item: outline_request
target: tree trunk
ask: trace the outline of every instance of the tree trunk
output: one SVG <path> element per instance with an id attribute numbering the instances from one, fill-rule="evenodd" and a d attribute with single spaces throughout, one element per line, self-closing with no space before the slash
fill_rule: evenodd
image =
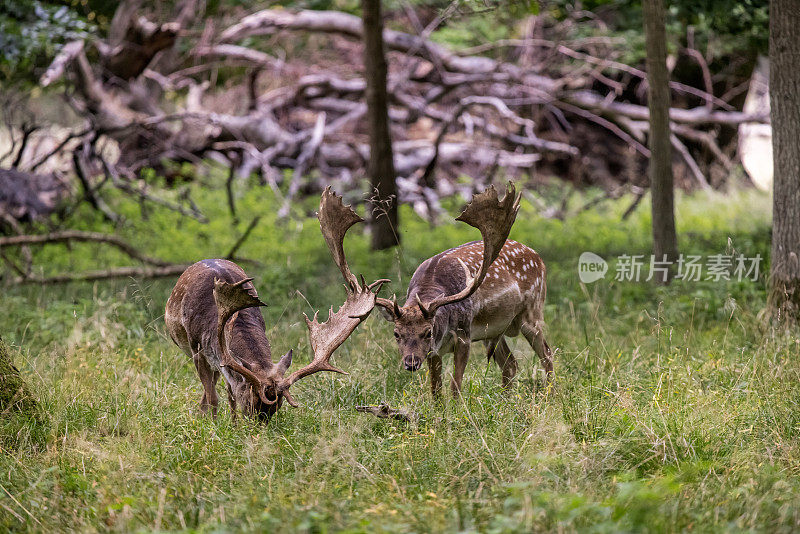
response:
<path id="1" fill-rule="evenodd" d="M 669 117 L 670 98 L 669 79 L 666 62 L 665 0 L 643 0 L 643 12 L 646 46 L 647 81 L 649 86 L 648 101 L 650 123 L 648 143 L 651 154 L 649 162 L 649 176 L 651 185 L 653 248 L 656 261 L 666 260 L 672 262 L 677 261 L 678 251 L 674 215 L 674 198 Z M 671 268 L 669 274 L 656 276 L 657 282 L 668 283 L 672 272 Z"/>
<path id="2" fill-rule="evenodd" d="M 770 283 L 768 305 L 769 315 L 778 322 L 800 323 L 800 77 L 800 10 L 796 0 L 771 0 L 770 5 L 770 34 L 769 39 L 771 116 L 774 170 L 773 211 L 773 224 Z"/>
<path id="3" fill-rule="evenodd" d="M 398 202 L 388 110 L 387 81 L 387 66 L 384 50 L 381 0 L 362 0 L 364 35 L 364 61 L 367 87 L 366 91 L 370 144 L 370 157 L 367 171 L 370 178 L 372 190 L 370 196 L 371 224 L 371 244 L 374 251 L 399 245 L 398 220 Z"/>

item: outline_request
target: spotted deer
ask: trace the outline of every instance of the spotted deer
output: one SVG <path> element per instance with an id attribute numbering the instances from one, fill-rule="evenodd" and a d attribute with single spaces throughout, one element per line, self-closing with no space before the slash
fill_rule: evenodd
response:
<path id="1" fill-rule="evenodd" d="M 384 316 L 394 322 L 394 333 L 405 369 L 416 372 L 427 359 L 430 371 L 431 390 L 436 397 L 441 391 L 442 354 L 454 353 L 454 368 L 451 386 L 454 397 L 459 395 L 472 341 L 485 341 L 488 359 L 493 358 L 501 369 L 503 387 L 510 386 L 517 370 L 517 363 L 504 338 L 522 333 L 539 357 L 549 382 L 553 373 L 552 352 L 544 337 L 543 309 L 546 291 L 544 262 L 535 251 L 520 243 L 507 239 L 519 208 L 519 198 L 511 182 L 503 199 L 499 201 L 497 191 L 492 187 L 474 197 L 457 219 L 479 229 L 483 241 L 467 243 L 443 252 L 424 261 L 416 270 L 410 282 L 404 306 L 400 307 L 396 299 L 377 298 L 376 303 L 383 308 Z"/>
<path id="2" fill-rule="evenodd" d="M 203 387 L 200 409 L 205 414 L 209 409 L 216 415 L 218 403 L 216 386 L 219 376 L 223 375 L 233 419 L 239 404 L 243 413 L 267 421 L 276 413 L 284 400 L 293 407 L 298 406 L 288 389 L 299 380 L 322 370 L 347 374 L 330 364 L 331 355 L 370 313 L 374 307 L 378 291 L 387 280 L 378 280 L 368 285 L 351 274 L 344 254 L 343 243 L 347 230 L 362 219 L 328 188 L 323 194 L 318 215 L 323 235 L 346 281 L 346 300 L 336 313 L 331 307 L 328 320 L 323 323 L 317 322 L 317 313 L 311 320 L 306 316 L 313 354 L 311 363 L 285 376 L 292 363 L 292 349 L 273 363 L 264 319 L 258 307 L 265 305 L 259 298 L 251 278 L 235 263 L 222 259 L 203 260 L 189 267 L 179 278 L 166 304 L 165 319 L 168 332 L 178 347 L 192 359 Z"/>

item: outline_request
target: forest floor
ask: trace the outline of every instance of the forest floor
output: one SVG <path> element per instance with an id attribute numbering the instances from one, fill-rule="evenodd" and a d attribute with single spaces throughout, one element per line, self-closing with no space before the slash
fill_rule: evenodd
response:
<path id="1" fill-rule="evenodd" d="M 46 429 L 0 420 L 0 531 L 216 531 L 296 532 L 769 531 L 792 531 L 800 526 L 800 339 L 763 328 L 758 316 L 765 303 L 765 262 L 757 281 L 677 281 L 668 287 L 616 280 L 613 260 L 605 279 L 584 286 L 578 280 L 577 256 L 589 250 L 609 260 L 624 254 L 649 254 L 649 208 L 644 201 L 627 221 L 620 220 L 631 199 L 602 203 L 563 221 L 542 219 L 526 200 L 510 237 L 537 249 L 548 266 L 547 339 L 557 350 L 555 388 L 545 392 L 536 356 L 521 338 L 510 343 L 521 364 L 516 386 L 510 394 L 500 388 L 500 372 L 477 343 L 465 377 L 464 399 L 432 402 L 425 369 L 412 375 L 402 369 L 389 326 L 376 311 L 337 352 L 333 361 L 350 375 L 319 374 L 296 385 L 297 410 L 285 406 L 267 427 L 248 421 L 232 424 L 226 404 L 216 419 L 198 415 L 201 386 L 190 361 L 166 336 L 162 310 L 174 280 L 123 281 L 50 287 L 4 287 L 0 330 L 50 420 Z M 295 348 L 295 365 L 307 361 L 309 349 L 302 313 L 340 304 L 345 295 L 314 218 L 278 225 L 274 214 L 279 204 L 265 187 L 239 191 L 237 226 L 228 217 L 224 189 L 218 184 L 192 193 L 212 222 L 205 225 L 153 207 L 143 220 L 137 203 L 112 198 L 112 206 L 130 220 L 118 232 L 150 255 L 184 263 L 226 253 L 255 214 L 264 216 L 239 254 L 261 263 L 242 262 L 268 306 L 264 310 L 274 354 Z M 745 256 L 769 257 L 770 199 L 765 193 L 735 191 L 679 197 L 677 215 L 681 251 L 706 258 L 734 249 Z M 412 270 L 423 258 L 478 236 L 460 222 L 431 228 L 406 209 L 402 212 L 403 249 L 370 254 L 364 234 L 349 237 L 346 247 L 353 271 L 394 280 L 388 290 L 402 295 Z M 74 245 L 69 253 L 60 245 L 36 251 L 34 261 L 50 272 L 120 265 L 125 258 L 92 245 Z M 417 412 L 419 420 L 411 425 L 357 413 L 353 406 L 383 402 Z M 84 206 L 71 216 L 73 228 L 112 231 L 97 215 Z"/>

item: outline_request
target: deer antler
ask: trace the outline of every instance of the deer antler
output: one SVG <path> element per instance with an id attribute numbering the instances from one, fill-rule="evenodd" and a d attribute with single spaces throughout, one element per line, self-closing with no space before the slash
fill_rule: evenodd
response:
<path id="1" fill-rule="evenodd" d="M 402 311 L 400 307 L 397 302 L 396 295 L 393 295 L 392 299 L 381 298 L 381 297 L 376 298 L 376 304 L 381 306 L 384 308 L 396 318 L 398 318 L 402 315 Z"/>
<path id="2" fill-rule="evenodd" d="M 314 355 L 312 362 L 291 374 L 286 381 L 288 387 L 298 380 L 316 372 L 325 371 L 347 374 L 346 372 L 331 365 L 329 361 L 332 354 L 352 333 L 356 328 L 370 313 L 375 306 L 376 294 L 371 291 L 375 284 L 368 286 L 359 287 L 353 291 L 348 291 L 347 299 L 335 314 L 331 307 L 328 320 L 323 323 L 317 321 L 318 311 L 312 319 L 305 317 L 310 334 L 312 348 Z M 383 281 L 378 281 L 379 286 Z"/>
<path id="3" fill-rule="evenodd" d="M 297 405 L 289 393 L 288 388 L 297 381 L 309 375 L 322 371 L 326 371 L 348 374 L 328 363 L 332 354 L 352 333 L 359 324 L 370 314 L 376 303 L 377 294 L 387 279 L 379 279 L 368 285 L 363 277 L 359 280 L 350 270 L 344 253 L 343 244 L 345 236 L 350 227 L 364 220 L 349 207 L 343 204 L 341 196 L 336 195 L 329 187 L 323 192 L 318 216 L 322 233 L 334 259 L 346 282 L 347 297 L 344 303 L 335 314 L 331 307 L 328 320 L 323 323 L 317 321 L 318 311 L 311 320 L 305 316 L 310 335 L 314 357 L 308 365 L 294 372 L 282 382 L 281 389 L 284 398 L 293 406 Z"/>
<path id="4" fill-rule="evenodd" d="M 352 290 L 358 285 L 358 279 L 351 272 L 344 253 L 343 244 L 346 233 L 353 225 L 364 220 L 349 206 L 344 205 L 341 197 L 332 191 L 329 185 L 323 192 L 317 217 L 320 222 L 321 231 L 335 262 Z"/>
<path id="5" fill-rule="evenodd" d="M 507 239 L 519 209 L 520 195 L 517 195 L 513 183 L 509 182 L 505 196 L 500 201 L 494 186 L 475 196 L 456 220 L 464 222 L 478 229 L 481 233 L 484 245 L 483 260 L 478 274 L 473 276 L 466 265 L 459 260 L 466 276 L 466 285 L 463 290 L 453 295 L 438 297 L 426 304 L 418 301 L 420 308 L 424 315 L 430 317 L 439 307 L 466 299 L 474 293 L 483 281 L 490 266 L 495 261 Z"/>
<path id="6" fill-rule="evenodd" d="M 251 283 L 254 278 L 247 278 L 232 284 L 219 279 L 215 277 L 213 293 L 218 311 L 218 321 L 217 332 L 218 340 L 222 353 L 220 367 L 226 367 L 240 374 L 255 390 L 262 401 L 267 404 L 273 404 L 277 401 L 277 397 L 271 400 L 266 398 L 264 384 L 266 378 L 238 363 L 230 354 L 225 337 L 225 325 L 236 312 L 250 307 L 267 306 L 258 298 L 255 288 Z"/>

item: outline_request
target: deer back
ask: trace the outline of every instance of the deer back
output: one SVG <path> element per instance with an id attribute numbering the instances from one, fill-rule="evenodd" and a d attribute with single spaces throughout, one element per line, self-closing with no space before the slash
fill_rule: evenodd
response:
<path id="1" fill-rule="evenodd" d="M 406 298 L 407 304 L 416 302 L 417 297 L 425 303 L 442 295 L 451 295 L 463 290 L 467 283 L 466 273 L 458 260 L 458 256 L 452 254 L 462 247 L 456 247 L 438 254 L 422 262 L 413 274 L 408 287 Z M 471 299 L 466 299 L 448 306 L 450 310 L 470 308 Z M 469 245 L 480 242 L 473 242 L 466 245 Z"/>
<path id="2" fill-rule="evenodd" d="M 169 332 L 173 339 L 182 349 L 186 350 L 185 344 L 193 353 L 200 347 L 213 365 L 219 367 L 220 349 L 216 333 L 218 321 L 218 310 L 213 296 L 214 280 L 218 279 L 232 284 L 246 278 L 246 273 L 237 265 L 231 261 L 219 259 L 210 259 L 198 262 L 189 267 L 181 276 L 168 300 L 165 314 Z M 269 342 L 265 333 L 266 326 L 261 312 L 256 307 L 237 311 L 225 327 L 226 338 L 231 352 L 249 365 L 269 362 L 271 354 Z"/>
<path id="3" fill-rule="evenodd" d="M 530 299 L 543 300 L 545 290 L 545 266 L 538 254 L 527 246 L 512 240 L 507 240 L 496 260 L 488 269 L 485 280 L 471 297 L 448 306 L 451 314 L 457 310 L 463 313 L 482 315 L 487 313 L 515 315 Z M 409 284 L 407 302 L 415 302 L 417 295 L 424 302 L 442 294 L 449 295 L 462 290 L 467 282 L 462 263 L 473 273 L 479 269 L 483 253 L 483 242 L 473 241 L 445 251 L 424 261 L 415 272 Z"/>

